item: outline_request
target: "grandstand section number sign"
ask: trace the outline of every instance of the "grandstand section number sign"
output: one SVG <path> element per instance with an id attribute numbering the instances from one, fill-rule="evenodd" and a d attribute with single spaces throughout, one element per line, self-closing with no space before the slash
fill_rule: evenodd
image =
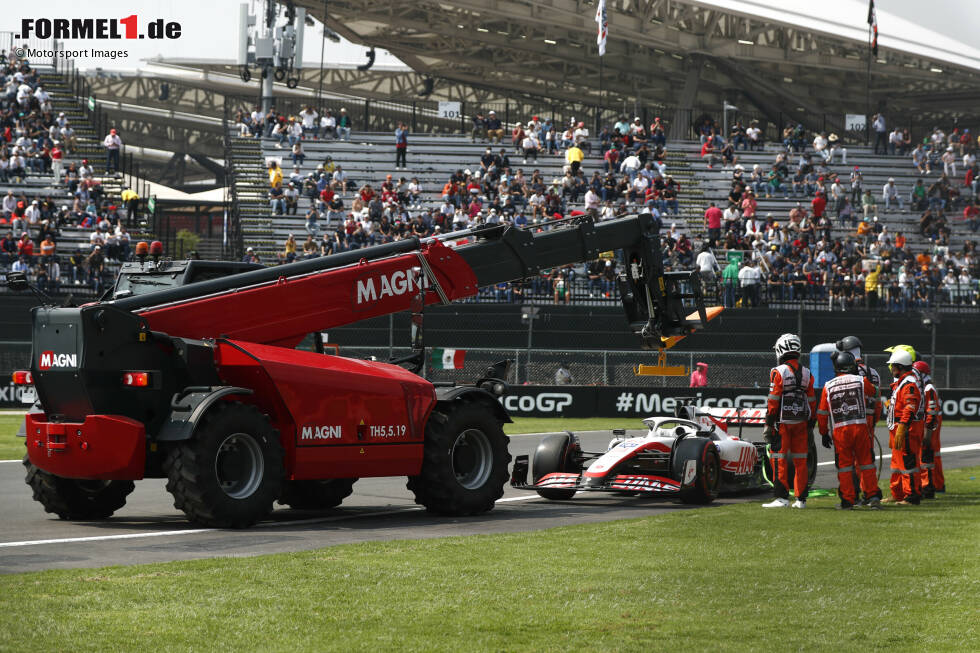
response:
<path id="1" fill-rule="evenodd" d="M 845 114 L 845 131 L 862 131 L 866 129 L 866 116 L 863 114 Z"/>
<path id="2" fill-rule="evenodd" d="M 438 114 L 440 118 L 457 119 L 461 117 L 461 102 L 456 102 L 440 101 L 438 104 Z"/>

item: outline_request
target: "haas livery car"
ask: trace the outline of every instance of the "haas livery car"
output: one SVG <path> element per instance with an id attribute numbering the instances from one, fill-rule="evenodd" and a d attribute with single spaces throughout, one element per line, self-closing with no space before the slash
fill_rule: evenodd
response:
<path id="1" fill-rule="evenodd" d="M 511 482 L 514 488 L 535 490 L 542 497 L 554 500 L 571 499 L 578 491 L 596 491 L 632 495 L 652 495 L 673 496 L 686 503 L 709 503 L 719 494 L 760 490 L 770 487 L 771 468 L 766 442 L 753 442 L 742 438 L 743 426 L 764 426 L 766 409 L 702 408 L 688 404 L 679 406 L 674 417 L 650 417 L 643 420 L 648 432 L 640 437 L 626 437 L 625 431 L 615 430 L 605 452 L 584 452 L 574 433 L 555 434 L 544 438 L 535 451 L 531 468 L 533 482 L 528 485 L 529 456 L 516 457 Z M 811 485 L 816 471 L 816 449 L 811 445 L 808 457 Z"/>

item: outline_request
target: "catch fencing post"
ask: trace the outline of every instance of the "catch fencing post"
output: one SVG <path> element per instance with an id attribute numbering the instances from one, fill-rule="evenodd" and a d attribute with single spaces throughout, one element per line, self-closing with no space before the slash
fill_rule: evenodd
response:
<path id="1" fill-rule="evenodd" d="M 394 358 L 393 354 L 394 342 L 394 313 L 389 313 L 389 360 Z"/>

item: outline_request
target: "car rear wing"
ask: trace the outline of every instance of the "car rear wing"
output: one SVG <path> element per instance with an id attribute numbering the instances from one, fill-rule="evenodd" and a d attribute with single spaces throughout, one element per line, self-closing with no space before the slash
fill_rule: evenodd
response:
<path id="1" fill-rule="evenodd" d="M 674 416 L 696 422 L 709 429 L 715 427 L 724 432 L 728 433 L 731 427 L 739 427 L 739 434 L 743 426 L 765 426 L 767 408 L 746 408 L 708 407 L 698 405 L 698 397 L 678 397 Z"/>
<path id="2" fill-rule="evenodd" d="M 706 426 L 714 426 L 726 433 L 732 434 L 730 430 L 733 427 L 738 427 L 738 435 L 741 439 L 742 429 L 746 426 L 764 426 L 766 422 L 766 408 L 744 408 L 700 407 L 696 409 L 697 421 Z"/>

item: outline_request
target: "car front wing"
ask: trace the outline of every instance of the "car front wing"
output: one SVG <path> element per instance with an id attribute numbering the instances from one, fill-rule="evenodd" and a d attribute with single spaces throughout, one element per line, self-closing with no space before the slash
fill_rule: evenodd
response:
<path id="1" fill-rule="evenodd" d="M 529 467 L 529 456 L 522 455 L 515 458 L 510 485 L 516 489 L 530 490 L 547 489 L 570 489 L 578 491 L 613 492 L 636 492 L 650 494 L 676 494 L 682 489 L 679 481 L 662 476 L 637 474 L 611 474 L 600 477 L 590 477 L 582 473 L 568 473 L 558 472 L 545 475 L 535 483 L 531 484 L 527 482 Z"/>

